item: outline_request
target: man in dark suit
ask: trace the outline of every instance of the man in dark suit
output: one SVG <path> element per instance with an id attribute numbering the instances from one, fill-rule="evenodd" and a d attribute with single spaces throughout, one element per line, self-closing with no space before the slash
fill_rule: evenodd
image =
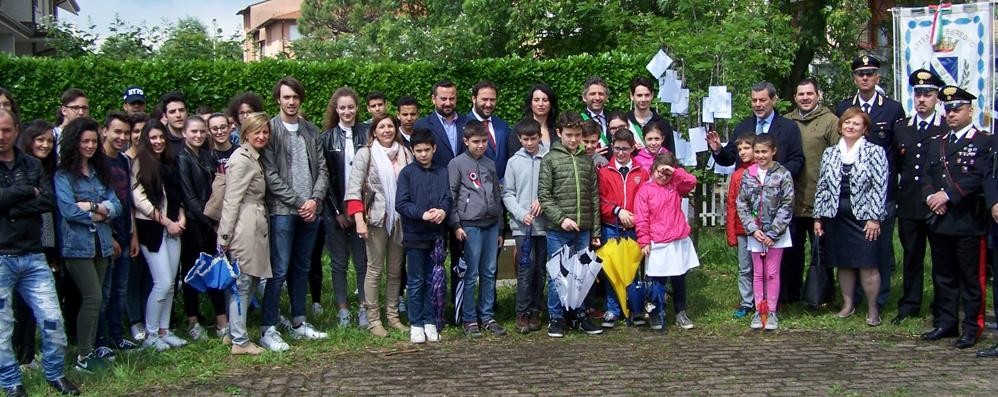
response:
<path id="1" fill-rule="evenodd" d="M 604 156 L 611 143 L 607 133 L 608 126 L 608 121 L 607 116 L 609 112 L 605 109 L 606 101 L 608 100 L 609 90 L 607 85 L 602 78 L 595 76 L 590 76 L 584 83 L 581 98 L 587 108 L 580 114 L 584 120 L 593 120 L 600 125 L 601 132 L 600 143 L 600 153 Z"/>
<path id="2" fill-rule="evenodd" d="M 476 120 L 482 123 L 489 133 L 485 156 L 491 159 L 495 162 L 497 172 L 501 180 L 505 174 L 505 170 L 508 159 L 508 139 L 510 132 L 509 124 L 494 114 L 497 103 L 497 88 L 491 81 L 481 80 L 471 89 L 473 109 L 464 119 L 469 120 Z"/>
<path id="3" fill-rule="evenodd" d="M 983 292 L 984 276 L 983 239 L 988 227 L 989 219 L 982 196 L 984 176 L 991 164 L 991 136 L 973 126 L 973 103 L 975 96 L 955 86 L 946 86 L 941 89 L 949 131 L 928 148 L 928 180 L 923 191 L 923 196 L 934 217 L 929 220 L 929 243 L 931 248 L 934 295 L 933 307 L 938 315 L 934 317 L 934 329 L 922 335 L 922 339 L 929 340 L 960 336 L 953 347 L 964 349 L 975 345 L 984 325 L 984 301 Z M 963 309 L 962 333 L 959 327 L 959 308 Z"/>
<path id="4" fill-rule="evenodd" d="M 763 81 L 752 86 L 751 96 L 753 116 L 746 118 L 736 126 L 726 146 L 721 147 L 719 137 L 716 131 L 710 131 L 707 136 L 708 144 L 716 163 L 723 166 L 730 166 L 739 162 L 735 140 L 740 136 L 749 134 L 758 135 L 766 133 L 774 136 L 777 146 L 776 160 L 782 165 L 796 178 L 802 171 L 804 164 L 804 158 L 801 140 L 801 133 L 796 123 L 779 115 L 773 110 L 777 99 L 775 86 L 769 82 Z"/>
<path id="5" fill-rule="evenodd" d="M 894 148 L 893 127 L 897 121 L 905 119 L 905 113 L 900 103 L 876 91 L 880 80 L 879 69 L 882 61 L 870 55 L 862 55 L 852 61 L 853 79 L 858 91 L 855 96 L 839 102 L 836 107 L 836 115 L 840 116 L 847 108 L 855 106 L 859 107 L 871 117 L 872 125 L 865 138 L 869 141 L 884 148 L 887 157 L 891 178 L 889 178 L 886 201 L 887 216 L 881 223 L 882 235 L 889 237 L 880 240 L 881 246 L 879 268 L 881 279 L 881 284 L 876 303 L 882 312 L 890 295 L 890 286 L 891 274 L 895 264 L 893 248 L 893 232 L 896 213 L 896 202 L 897 178 L 895 177 L 897 168 L 897 159 Z M 857 300 L 861 295 L 861 288 L 856 288 Z"/>
<path id="6" fill-rule="evenodd" d="M 433 163 L 441 167 L 446 167 L 452 159 L 466 150 L 462 137 L 464 124 L 468 121 L 455 111 L 457 100 L 457 88 L 453 82 L 446 80 L 441 80 L 432 86 L 431 97 L 434 107 L 434 112 L 418 120 L 413 128 L 426 128 L 433 132 L 436 142 L 437 149 L 434 154 Z"/>
<path id="7" fill-rule="evenodd" d="M 430 130 L 434 135 L 436 149 L 433 156 L 433 164 L 440 167 L 446 168 L 451 160 L 465 151 L 466 147 L 463 141 L 463 129 L 468 120 L 456 112 L 457 94 L 457 88 L 453 82 L 446 80 L 441 80 L 432 86 L 431 97 L 435 110 L 428 115 L 418 120 L 414 126 L 414 130 L 425 129 Z M 458 272 L 457 267 L 463 254 L 463 242 L 457 239 L 453 233 L 449 231 L 448 235 L 451 264 L 451 302 L 455 302 L 457 282 L 461 278 Z M 454 316 L 445 316 L 450 319 Z"/>
<path id="8" fill-rule="evenodd" d="M 909 118 L 898 121 L 893 125 L 895 154 L 899 169 L 897 204 L 898 230 L 903 250 L 903 275 L 902 294 L 898 304 L 898 316 L 891 321 L 896 325 L 908 317 L 920 315 L 923 286 L 925 252 L 929 226 L 927 221 L 931 214 L 921 193 L 927 175 L 926 170 L 929 146 L 936 144 L 937 139 L 948 131 L 948 127 L 943 120 L 945 116 L 936 112 L 939 88 L 945 85 L 937 75 L 925 69 L 918 69 L 909 76 L 909 83 L 913 88 L 916 114 Z"/>

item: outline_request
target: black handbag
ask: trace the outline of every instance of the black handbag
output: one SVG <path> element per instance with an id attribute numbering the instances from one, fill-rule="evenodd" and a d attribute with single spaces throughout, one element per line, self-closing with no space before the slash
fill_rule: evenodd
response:
<path id="1" fill-rule="evenodd" d="M 835 282 L 833 269 L 828 266 L 821 253 L 822 252 L 820 238 L 814 237 L 818 240 L 813 246 L 819 248 L 817 253 L 812 251 L 812 260 L 807 273 L 802 299 L 805 304 L 809 306 L 816 307 L 828 303 L 833 302 L 835 298 Z M 817 260 L 813 258 L 816 254 Z"/>

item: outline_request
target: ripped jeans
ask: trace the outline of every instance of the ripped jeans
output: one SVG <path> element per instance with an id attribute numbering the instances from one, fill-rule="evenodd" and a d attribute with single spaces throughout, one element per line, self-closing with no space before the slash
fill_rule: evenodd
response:
<path id="1" fill-rule="evenodd" d="M 19 293 L 31 308 L 42 333 L 42 362 L 45 378 L 49 380 L 56 380 L 63 377 L 64 356 L 66 352 L 67 342 L 62 315 L 55 289 L 55 281 L 44 255 L 40 252 L 22 255 L 0 255 L 0 387 L 7 388 L 22 384 L 20 369 L 12 349 L 11 340 L 14 323 L 12 306 L 13 294 Z"/>

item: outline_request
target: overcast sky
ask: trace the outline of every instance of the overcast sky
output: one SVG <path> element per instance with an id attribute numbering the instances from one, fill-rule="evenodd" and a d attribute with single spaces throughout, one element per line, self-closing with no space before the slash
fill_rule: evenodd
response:
<path id="1" fill-rule="evenodd" d="M 144 20 L 148 26 L 158 24 L 164 19 L 172 22 L 181 17 L 188 16 L 196 17 L 210 27 L 212 19 L 215 19 L 218 27 L 223 29 L 223 35 L 228 36 L 235 33 L 241 33 L 242 17 L 235 14 L 249 5 L 258 2 L 246 0 L 86 0 L 77 0 L 81 10 L 79 17 L 59 9 L 59 16 L 61 20 L 76 24 L 83 30 L 89 25 L 88 18 L 96 25 L 96 31 L 103 38 L 109 35 L 107 29 L 116 14 L 129 23 L 135 25 L 141 25 Z"/>

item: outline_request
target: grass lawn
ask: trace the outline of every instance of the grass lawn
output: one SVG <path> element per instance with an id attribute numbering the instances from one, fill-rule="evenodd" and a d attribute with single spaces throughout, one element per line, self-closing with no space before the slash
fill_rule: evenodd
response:
<path id="1" fill-rule="evenodd" d="M 388 338 L 378 339 L 355 326 L 345 329 L 336 328 L 336 313 L 328 270 L 324 274 L 326 284 L 323 296 L 324 315 L 314 318 L 309 310 L 309 320 L 320 329 L 330 333 L 330 339 L 316 342 L 298 342 L 287 339 L 293 346 L 292 351 L 282 354 L 267 353 L 257 357 L 232 357 L 217 338 L 158 354 L 145 351 L 120 353 L 112 369 L 106 373 L 90 376 L 77 373 L 67 366 L 67 374 L 86 394 L 104 396 L 141 393 L 143 389 L 206 383 L 223 374 L 256 367 L 315 366 L 337 354 L 364 351 L 385 351 L 410 348 L 407 335 L 393 331 Z M 749 318 L 735 320 L 730 317 L 739 300 L 736 281 L 737 265 L 734 249 L 726 246 L 722 230 L 703 231 L 698 248 L 702 265 L 688 276 L 688 314 L 697 327 L 693 330 L 682 331 L 675 327 L 670 306 L 667 337 L 681 338 L 686 333 L 737 338 L 751 332 L 748 328 Z M 900 265 L 893 277 L 893 295 L 883 316 L 884 324 L 876 329 L 865 325 L 865 306 L 860 306 L 853 317 L 843 320 L 834 316 L 839 304 L 834 304 L 818 312 L 810 312 L 798 304 L 780 307 L 780 332 L 821 331 L 845 334 L 864 333 L 884 336 L 884 340 L 915 336 L 930 326 L 930 317 L 909 320 L 900 326 L 892 326 L 889 321 L 895 314 L 897 297 L 900 291 Z M 508 286 L 499 289 L 497 317 L 511 333 L 503 342 L 514 343 L 523 338 L 547 337 L 536 333 L 526 336 L 513 333 L 515 288 Z M 25 374 L 25 383 L 32 394 L 51 393 L 39 371 Z M 462 343 L 463 335 L 457 327 L 449 327 L 443 331 L 444 344 Z M 932 297 L 928 264 L 925 279 L 924 314 Z M 250 332 L 256 340 L 258 335 L 259 310 L 250 315 Z M 356 315 L 356 296 L 352 294 L 354 276 L 348 277 L 352 312 Z M 66 362 L 75 358 L 75 349 L 71 347 Z M 900 244 L 896 243 L 896 259 L 900 261 Z M 178 313 L 182 312 L 179 299 L 173 309 Z M 206 302 L 202 313 L 210 313 Z M 568 337 L 582 337 L 571 332 Z M 632 333 L 616 333 L 625 336 Z"/>

